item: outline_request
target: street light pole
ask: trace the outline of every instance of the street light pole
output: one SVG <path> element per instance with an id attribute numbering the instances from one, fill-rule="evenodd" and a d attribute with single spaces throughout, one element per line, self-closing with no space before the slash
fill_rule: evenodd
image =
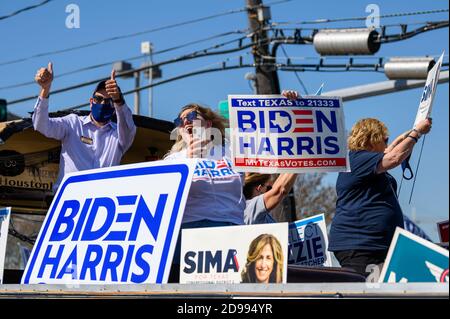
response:
<path id="1" fill-rule="evenodd" d="M 140 115 L 140 91 L 136 91 L 135 93 L 134 100 L 135 107 L 134 108 L 134 112 L 136 115 Z M 135 83 L 135 88 L 139 88 L 140 86 L 140 72 L 136 72 L 134 73 Z"/>
<path id="2" fill-rule="evenodd" d="M 149 71 L 149 79 L 148 83 L 150 86 L 148 90 L 149 109 L 149 117 L 153 117 L 153 97 L 151 83 L 152 85 L 153 75 L 153 68 L 150 68 Z M 148 56 L 149 58 L 149 65 L 153 65 L 152 57 L 153 51 L 153 47 L 151 43 L 150 45 L 150 52 Z"/>

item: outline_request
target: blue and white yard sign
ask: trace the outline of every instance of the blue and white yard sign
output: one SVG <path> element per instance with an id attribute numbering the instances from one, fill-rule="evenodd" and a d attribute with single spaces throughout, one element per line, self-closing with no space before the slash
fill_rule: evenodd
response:
<path id="1" fill-rule="evenodd" d="M 11 207 L 0 207 L 0 284 L 4 283 L 3 282 L 4 263 L 5 261 L 6 247 L 8 235 L 9 226 L 9 222 L 11 214 Z"/>
<path id="2" fill-rule="evenodd" d="M 448 250 L 442 248 L 428 241 L 397 227 L 396 231 L 390 246 L 389 251 L 378 282 L 384 282 L 393 283 L 400 282 L 404 283 L 409 282 L 436 282 L 449 283 L 449 254 Z"/>
<path id="3" fill-rule="evenodd" d="M 187 197 L 196 163 L 194 159 L 150 162 L 84 171 L 66 175 L 56 194 L 42 227 L 22 278 L 22 284 L 44 283 L 49 284 L 84 284 L 167 283 L 168 276 Z"/>
<path id="4" fill-rule="evenodd" d="M 288 263 L 292 264 L 317 267 L 322 266 L 332 267 L 331 253 L 328 250 L 328 238 L 324 214 L 321 214 L 303 219 L 289 224 L 289 243 L 288 248 L 289 256 Z"/>
<path id="5" fill-rule="evenodd" d="M 414 124 L 414 128 L 422 120 L 426 119 L 426 118 L 430 117 L 435 94 L 436 94 L 436 90 L 440 75 L 440 71 L 443 60 L 444 54 L 443 52 L 438 61 L 428 73 L 427 80 L 422 94 L 421 99 Z"/>
<path id="6" fill-rule="evenodd" d="M 343 106 L 341 98 L 337 97 L 307 96 L 292 101 L 280 95 L 228 95 L 230 115 L 231 143 L 233 162 L 233 167 L 238 171 L 244 172 L 277 173 L 283 172 L 294 173 L 317 171 L 333 172 L 348 171 L 349 167 L 347 156 L 347 141 L 345 129 Z"/>

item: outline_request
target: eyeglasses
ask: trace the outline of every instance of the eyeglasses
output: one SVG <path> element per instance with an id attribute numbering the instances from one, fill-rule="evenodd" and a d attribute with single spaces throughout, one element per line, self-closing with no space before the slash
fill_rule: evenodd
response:
<path id="1" fill-rule="evenodd" d="M 112 98 L 105 98 L 101 97 L 103 96 L 93 95 L 93 99 L 95 103 L 100 104 L 112 105 L 113 103 L 113 102 Z"/>
<path id="2" fill-rule="evenodd" d="M 186 116 L 182 118 L 183 117 L 177 117 L 174 121 L 175 126 L 178 127 L 182 126 L 184 122 L 185 119 L 189 121 L 190 122 L 195 121 L 193 120 L 197 119 L 198 114 L 197 111 L 191 111 L 193 112 L 189 112 Z"/>
<path id="3" fill-rule="evenodd" d="M 388 144 L 389 138 L 385 138 L 384 141 L 387 146 Z"/>

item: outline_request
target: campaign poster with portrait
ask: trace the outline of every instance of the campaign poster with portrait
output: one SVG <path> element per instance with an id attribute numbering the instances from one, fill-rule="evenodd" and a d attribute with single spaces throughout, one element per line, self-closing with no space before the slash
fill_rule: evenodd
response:
<path id="1" fill-rule="evenodd" d="M 180 284 L 203 283 L 287 283 L 288 243 L 288 223 L 269 224 L 189 229 L 182 229 L 181 249 Z"/>

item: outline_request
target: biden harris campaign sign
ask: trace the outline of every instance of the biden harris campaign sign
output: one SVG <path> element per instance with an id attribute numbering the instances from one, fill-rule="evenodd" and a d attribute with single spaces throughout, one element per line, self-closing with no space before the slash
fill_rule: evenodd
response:
<path id="1" fill-rule="evenodd" d="M 288 223 L 276 223 L 272 224 L 218 227 L 190 229 L 182 229 L 180 283 L 184 284 L 189 283 L 286 283 L 287 277 L 287 255 L 288 233 Z"/>
<path id="2" fill-rule="evenodd" d="M 22 278 L 22 283 L 27 284 L 45 283 L 50 284 L 79 284 L 162 283 L 167 282 L 180 225 L 195 166 L 195 160 L 150 162 L 84 171 L 66 175 L 57 192 L 43 224 Z"/>
<path id="3" fill-rule="evenodd" d="M 383 282 L 394 283 L 399 282 L 403 283 L 410 282 L 437 282 L 448 283 L 449 279 L 449 251 L 411 233 L 397 227 L 386 258 L 379 280 L 379 282 Z"/>
<path id="4" fill-rule="evenodd" d="M 313 171 L 339 172 L 348 170 L 347 147 L 342 100 L 337 97 L 308 96 L 294 100 L 290 100 L 279 95 L 229 95 L 230 120 L 233 166 L 237 171 L 267 173 L 288 172 L 293 173 Z"/>

